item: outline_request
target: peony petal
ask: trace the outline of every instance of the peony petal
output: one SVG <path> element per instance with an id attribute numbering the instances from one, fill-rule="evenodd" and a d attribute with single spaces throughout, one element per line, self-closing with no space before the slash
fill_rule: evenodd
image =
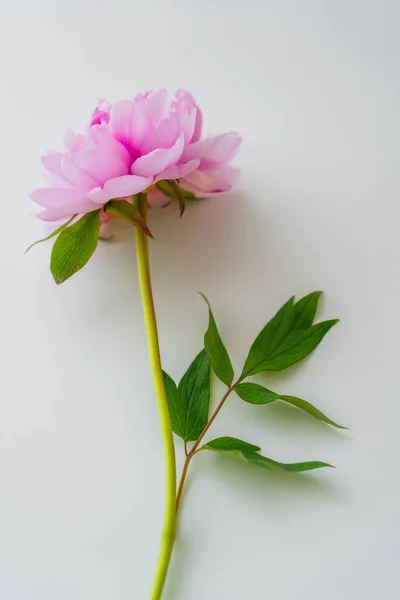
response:
<path id="1" fill-rule="evenodd" d="M 65 131 L 63 140 L 66 147 L 69 152 L 76 152 L 82 148 L 85 144 L 85 137 L 81 134 L 75 134 L 69 127 Z"/>
<path id="2" fill-rule="evenodd" d="M 124 175 L 122 176 L 111 179 L 104 184 L 103 189 L 97 188 L 88 193 L 88 197 L 94 202 L 99 204 L 103 204 L 112 199 L 124 197 L 133 195 L 143 191 L 153 183 L 153 177 L 142 177 L 135 175 Z"/>
<path id="3" fill-rule="evenodd" d="M 70 182 L 82 190 L 86 192 L 98 186 L 101 182 L 92 176 L 88 173 L 76 166 L 75 161 L 77 154 L 72 154 L 64 157 L 62 161 L 62 167 L 66 177 L 67 177 Z"/>
<path id="4" fill-rule="evenodd" d="M 41 158 L 41 162 L 45 169 L 44 172 L 44 176 L 49 185 L 57 187 L 62 186 L 69 186 L 70 184 L 63 171 L 62 166 L 62 161 L 65 156 L 64 153 L 55 152 L 51 152 L 45 156 Z"/>
<path id="5" fill-rule="evenodd" d="M 99 126 L 92 126 L 88 133 L 88 140 L 89 144 L 96 148 L 103 150 L 110 153 L 118 155 L 121 159 L 125 161 L 128 167 L 129 167 L 132 161 L 128 151 L 124 145 L 116 140 L 106 128 Z"/>
<path id="6" fill-rule="evenodd" d="M 142 155 L 147 154 L 158 148 L 169 148 L 174 145 L 180 132 L 180 121 L 178 117 L 174 112 L 169 117 L 160 121 L 154 129 L 152 129 L 141 146 L 140 150 Z"/>
<path id="7" fill-rule="evenodd" d="M 84 171 L 95 179 L 101 184 L 112 178 L 127 174 L 129 173 L 129 169 L 125 160 L 123 160 L 120 156 L 100 150 L 92 149 L 94 150 L 82 150 L 74 155 L 74 162 L 77 167 Z"/>
<path id="8" fill-rule="evenodd" d="M 190 112 L 193 109 L 195 109 L 195 121 L 194 128 L 191 138 L 186 142 L 195 142 L 199 140 L 201 135 L 203 118 L 202 114 L 193 97 L 189 92 L 183 89 L 180 89 L 175 93 L 176 101 L 171 104 L 178 112 L 183 109 L 185 109 Z"/>
<path id="9" fill-rule="evenodd" d="M 112 107 L 110 113 L 110 122 L 109 124 L 110 130 L 117 140 L 121 141 L 125 141 L 129 140 L 130 134 L 130 125 L 133 106 L 133 102 L 130 100 L 122 100 L 115 103 Z"/>
<path id="10" fill-rule="evenodd" d="M 169 105 L 170 107 L 169 97 L 167 91 L 163 89 L 153 91 L 148 94 L 145 101 L 144 106 L 147 117 L 151 124 L 155 125 L 158 121 L 167 117 L 169 113 Z"/>
<path id="11" fill-rule="evenodd" d="M 106 124 L 110 121 L 110 116 L 111 104 L 107 101 L 103 99 L 100 99 L 98 105 L 93 112 L 90 125 L 100 125 L 104 123 Z"/>
<path id="12" fill-rule="evenodd" d="M 71 217 L 76 214 L 85 214 L 94 210 L 98 210 L 99 207 L 93 203 L 88 201 L 84 201 L 77 205 L 62 205 L 37 213 L 36 216 L 38 218 L 45 221 L 58 221 L 66 218 Z"/>
<path id="13" fill-rule="evenodd" d="M 234 132 L 213 136 L 200 141 L 189 144 L 185 149 L 182 158 L 184 160 L 190 160 L 197 157 L 201 158 L 201 168 L 210 168 L 216 164 L 229 162 L 233 158 L 241 143 L 241 136 Z"/>
<path id="14" fill-rule="evenodd" d="M 197 169 L 200 163 L 200 159 L 194 159 L 186 163 L 177 164 L 170 167 L 155 177 L 154 182 L 156 182 L 165 179 L 178 179 L 184 177 L 188 174 Z"/>
<path id="15" fill-rule="evenodd" d="M 133 174 L 145 176 L 154 176 L 158 174 L 179 161 L 184 147 L 184 137 L 182 133 L 173 146 L 168 149 L 157 149 L 137 159 L 133 164 L 131 168 L 132 175 Z"/>
<path id="16" fill-rule="evenodd" d="M 71 188 L 42 188 L 34 190 L 30 195 L 30 198 L 36 203 L 45 208 L 55 208 L 59 205 L 70 205 L 77 204 L 85 200 L 85 194 L 76 188 L 69 187 Z"/>
<path id="17" fill-rule="evenodd" d="M 184 179 L 180 180 L 180 185 L 185 189 L 199 195 L 199 192 L 203 192 L 206 194 L 216 194 L 229 191 L 236 182 L 239 175 L 239 170 L 227 166 L 219 169 L 214 172 L 206 172 L 199 170 L 194 171 L 186 176 Z"/>

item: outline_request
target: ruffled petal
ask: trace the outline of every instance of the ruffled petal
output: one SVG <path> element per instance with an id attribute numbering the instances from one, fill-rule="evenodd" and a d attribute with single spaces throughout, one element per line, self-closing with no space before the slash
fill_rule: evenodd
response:
<path id="1" fill-rule="evenodd" d="M 99 180 L 91 176 L 90 174 L 76 166 L 75 162 L 76 154 L 72 154 L 64 157 L 62 161 L 62 168 L 66 176 L 71 183 L 75 185 L 79 188 L 86 192 L 90 190 L 99 185 Z"/>
<path id="2" fill-rule="evenodd" d="M 63 137 L 64 144 L 69 152 L 76 152 L 83 148 L 85 144 L 85 137 L 81 134 L 75 134 L 70 128 L 66 128 L 64 135 L 64 139 Z"/>
<path id="3" fill-rule="evenodd" d="M 206 139 L 190 144 L 185 148 L 182 158 L 184 160 L 190 160 L 193 158 L 201 158 L 201 168 L 209 168 L 217 164 L 229 162 L 235 155 L 241 143 L 241 136 L 234 132 L 231 132 L 206 138 Z"/>
<path id="4" fill-rule="evenodd" d="M 46 180 L 49 185 L 57 187 L 62 186 L 69 186 L 70 184 L 63 171 L 62 166 L 62 161 L 65 156 L 67 156 L 63 153 L 55 152 L 51 152 L 45 156 L 41 158 L 42 165 L 44 166 L 44 176 Z"/>
<path id="5" fill-rule="evenodd" d="M 165 179 L 178 179 L 184 177 L 188 174 L 197 169 L 200 163 L 200 159 L 194 159 L 186 163 L 171 166 L 167 169 L 155 177 L 154 182 L 156 182 Z"/>
<path id="6" fill-rule="evenodd" d="M 225 166 L 213 172 L 206 172 L 199 170 L 193 171 L 184 178 L 180 180 L 180 184 L 183 188 L 193 192 L 197 196 L 203 193 L 210 195 L 226 192 L 230 190 L 237 181 L 239 174 L 238 170 L 229 166 Z"/>
<path id="7" fill-rule="evenodd" d="M 88 193 L 88 197 L 94 202 L 100 204 L 104 204 L 112 199 L 121 198 L 135 194 L 143 191 L 153 183 L 153 177 L 142 177 L 135 175 L 123 175 L 123 176 L 111 179 L 104 184 L 103 188 L 97 187 Z"/>
<path id="8" fill-rule="evenodd" d="M 100 207 L 89 201 L 82 201 L 81 203 L 72 205 L 62 205 L 37 213 L 36 217 L 44 221 L 58 221 L 62 219 L 69 218 L 76 214 L 85 214 L 94 210 L 96 210 Z"/>
<path id="9" fill-rule="evenodd" d="M 184 109 L 190 112 L 194 109 L 195 113 L 195 117 L 194 128 L 192 134 L 190 138 L 185 141 L 190 142 L 195 142 L 199 140 L 201 135 L 203 119 L 202 114 L 193 97 L 189 92 L 183 89 L 179 89 L 175 95 L 176 100 L 171 104 L 178 112 Z"/>
<path id="10" fill-rule="evenodd" d="M 144 176 L 154 176 L 158 174 L 179 161 L 183 151 L 184 145 L 184 137 L 182 133 L 173 146 L 168 149 L 157 149 L 137 159 L 133 164 L 131 168 L 132 175 L 133 174 Z"/>
<path id="11" fill-rule="evenodd" d="M 105 183 L 109 179 L 123 175 L 128 174 L 129 170 L 125 161 L 120 156 L 99 150 L 94 149 L 92 150 L 82 150 L 74 156 L 74 164 L 80 169 L 86 172 L 101 184 Z"/>
<path id="12" fill-rule="evenodd" d="M 45 208 L 55 208 L 59 205 L 71 205 L 78 204 L 85 200 L 85 195 L 80 189 L 69 187 L 71 188 L 42 188 L 34 190 L 30 195 L 30 198 L 37 204 Z"/>
<path id="13" fill-rule="evenodd" d="M 169 148 L 174 145 L 180 132 L 180 122 L 178 117 L 174 112 L 169 117 L 160 121 L 154 129 L 150 131 L 140 149 L 143 155 L 147 154 L 158 148 Z"/>
<path id="14" fill-rule="evenodd" d="M 106 128 L 99 126 L 92 126 L 88 132 L 88 142 L 90 146 L 103 150 L 108 153 L 115 154 L 125 161 L 127 166 L 130 166 L 132 161 L 128 151 L 124 145 L 116 140 Z"/>

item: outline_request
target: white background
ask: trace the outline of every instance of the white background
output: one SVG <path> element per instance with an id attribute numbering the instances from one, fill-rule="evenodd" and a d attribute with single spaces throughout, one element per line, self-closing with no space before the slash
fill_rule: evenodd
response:
<path id="1" fill-rule="evenodd" d="M 213 427 L 212 435 L 234 435 L 261 446 L 267 456 L 286 461 L 321 459 L 335 464 L 338 469 L 300 476 L 278 476 L 210 454 L 196 457 L 189 477 L 165 600 L 271 599 L 276 600 L 391 599 L 398 598 L 399 524 L 399 319 L 400 291 L 398 269 L 399 235 L 400 44 L 398 35 L 400 12 L 398 2 L 355 0 L 212 0 L 79 0 L 0 1 L 1 226 L 0 597 L 5 600 L 146 600 L 158 551 L 163 502 L 163 468 L 159 430 L 146 353 L 131 228 L 123 228 L 111 244 L 101 246 L 89 266 L 57 289 L 49 273 L 50 242 L 22 255 L 27 245 L 45 233 L 47 226 L 33 219 L 26 192 L 42 184 L 39 157 L 48 149 L 59 149 L 65 124 L 82 129 L 99 97 L 115 100 L 149 88 L 189 88 L 204 111 L 206 132 L 240 131 L 245 142 L 235 162 L 243 174 L 235 193 L 190 207 L 180 222 L 176 207 L 151 214 L 153 275 L 164 367 L 178 379 L 201 345 L 208 316 L 197 289 L 209 295 L 224 340 L 238 370 L 257 332 L 288 297 L 324 289 L 319 318 L 342 318 L 313 356 L 289 372 L 262 380 L 275 390 L 304 397 L 351 430 L 340 433 L 287 406 L 252 407 L 232 397 Z"/>

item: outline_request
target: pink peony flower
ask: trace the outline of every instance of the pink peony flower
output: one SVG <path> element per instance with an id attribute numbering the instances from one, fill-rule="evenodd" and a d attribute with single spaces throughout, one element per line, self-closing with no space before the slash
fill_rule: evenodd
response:
<path id="1" fill-rule="evenodd" d="M 150 188 L 150 202 L 153 184 L 165 179 L 176 180 L 182 188 L 192 192 L 198 197 L 228 191 L 236 180 L 237 170 L 226 165 L 235 154 L 241 142 L 240 136 L 233 132 L 200 139 L 202 127 L 202 115 L 193 98 L 187 91 L 179 90 L 172 100 L 164 89 L 137 95 L 133 100 L 121 100 L 112 105 L 102 99 L 93 113 L 91 121 L 84 135 L 75 134 L 69 129 L 64 136 L 65 152 L 49 152 L 42 160 L 49 187 L 35 190 L 30 195 L 33 201 L 45 209 L 37 215 L 44 220 L 53 221 L 99 209 L 112 199 L 126 198 Z"/>

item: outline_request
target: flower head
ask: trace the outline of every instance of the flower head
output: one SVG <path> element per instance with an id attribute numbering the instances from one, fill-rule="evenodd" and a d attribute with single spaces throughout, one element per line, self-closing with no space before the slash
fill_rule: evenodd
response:
<path id="1" fill-rule="evenodd" d="M 93 112 L 90 124 L 83 135 L 67 130 L 64 139 L 65 150 L 61 152 L 51 152 L 42 158 L 45 174 L 49 187 L 37 189 L 31 193 L 31 199 L 45 209 L 37 215 L 43 220 L 54 221 L 89 212 L 104 207 L 111 199 L 123 199 L 150 189 L 150 202 L 155 185 L 162 180 L 174 180 L 184 189 L 198 197 L 228 191 L 236 179 L 237 171 L 226 165 L 236 153 L 241 141 L 240 135 L 232 132 L 201 139 L 202 115 L 193 98 L 187 91 L 179 90 L 172 99 L 164 89 L 137 95 L 133 100 L 121 100 L 112 105 L 103 99 Z"/>

